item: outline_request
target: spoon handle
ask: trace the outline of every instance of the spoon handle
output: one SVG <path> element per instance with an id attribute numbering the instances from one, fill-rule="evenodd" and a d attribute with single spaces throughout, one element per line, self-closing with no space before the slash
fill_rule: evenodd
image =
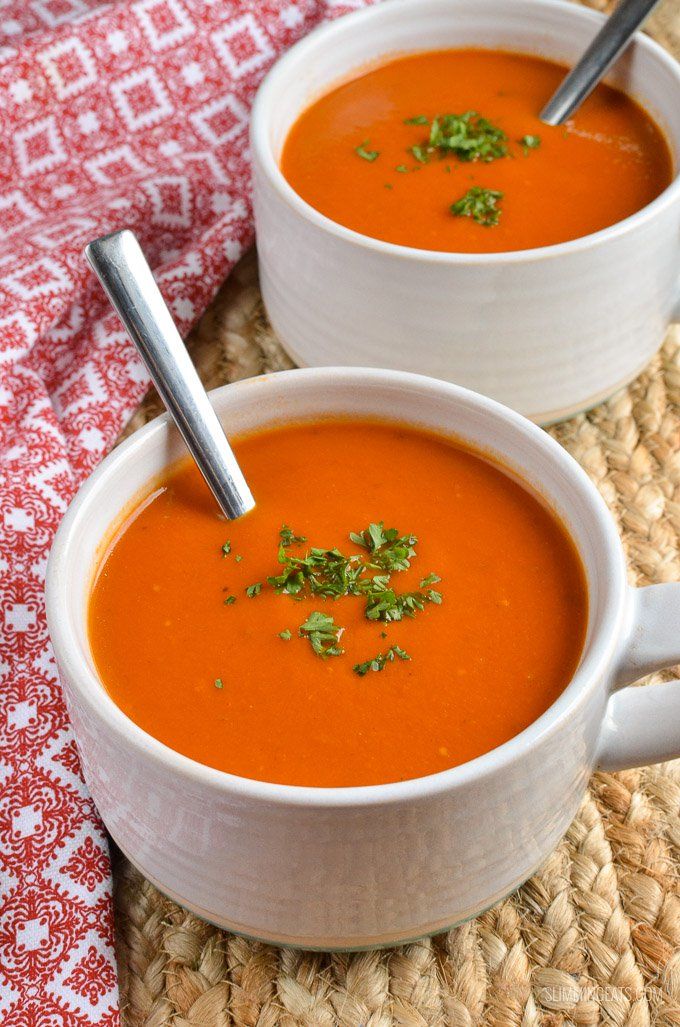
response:
<path id="1" fill-rule="evenodd" d="M 550 125 L 561 125 L 589 95 L 629 42 L 633 34 L 657 4 L 659 0 L 622 0 L 605 23 L 579 61 L 569 73 L 540 113 L 541 120 Z"/>
<path id="2" fill-rule="evenodd" d="M 162 399 L 177 425 L 193 457 L 223 512 L 230 520 L 239 517 L 255 505 L 253 497 L 158 287 L 135 235 L 128 229 L 93 240 L 86 248 L 85 254 L 142 358 Z"/>

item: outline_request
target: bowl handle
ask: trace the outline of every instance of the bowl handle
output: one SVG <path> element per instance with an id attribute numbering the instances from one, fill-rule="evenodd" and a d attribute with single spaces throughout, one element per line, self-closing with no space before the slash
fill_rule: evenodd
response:
<path id="1" fill-rule="evenodd" d="M 631 589 L 632 625 L 616 674 L 615 687 L 620 688 L 609 700 L 600 739 L 596 765 L 598 769 L 613 771 L 665 761 L 680 756 L 680 680 L 640 687 L 623 687 L 651 672 L 680 662 L 680 582 Z"/>

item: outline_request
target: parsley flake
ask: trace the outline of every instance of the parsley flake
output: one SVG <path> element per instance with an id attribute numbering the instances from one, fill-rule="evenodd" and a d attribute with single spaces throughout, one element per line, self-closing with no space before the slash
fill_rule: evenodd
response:
<path id="1" fill-rule="evenodd" d="M 344 651 L 339 644 L 340 637 L 344 629 L 336 625 L 333 617 L 315 610 L 299 628 L 299 635 L 308 639 L 314 652 L 319 656 L 323 658 L 342 655 Z"/>
<path id="2" fill-rule="evenodd" d="M 299 597 L 306 592 L 327 598 L 336 598 L 341 595 L 358 594 L 356 584 L 364 569 L 360 556 L 346 558 L 338 549 L 323 549 L 316 547 L 311 548 L 304 557 L 293 556 L 280 546 L 278 557 L 282 570 L 280 574 L 271 576 L 267 579 L 277 593 L 285 593 L 294 597 Z"/>
<path id="3" fill-rule="evenodd" d="M 379 151 L 366 149 L 370 144 L 370 140 L 366 140 L 355 148 L 355 153 L 361 158 L 369 162 L 374 162 L 379 157 L 380 153 Z"/>
<path id="4" fill-rule="evenodd" d="M 436 117 L 431 124 L 428 145 L 444 154 L 453 153 L 462 161 L 466 162 L 479 160 L 487 162 L 507 156 L 507 136 L 503 130 L 474 111 L 468 111 L 460 115 L 449 114 Z"/>
<path id="5" fill-rule="evenodd" d="M 349 538 L 356 544 L 361 546 L 369 551 L 371 555 L 371 565 L 380 569 L 395 571 L 407 570 L 410 566 L 410 559 L 416 555 L 415 546 L 417 542 L 416 535 L 400 536 L 398 530 L 393 528 L 385 529 L 382 521 L 378 523 L 371 523 L 368 528 L 359 533 L 350 533 Z"/>
<path id="6" fill-rule="evenodd" d="M 453 215 L 470 217 L 476 222 L 486 227 L 494 226 L 498 224 L 501 212 L 497 206 L 497 202 L 503 198 L 503 192 L 475 186 L 469 189 L 460 199 L 452 204 L 450 210 Z"/>
<path id="7" fill-rule="evenodd" d="M 227 606 L 233 605 L 236 601 L 236 597 L 234 595 L 230 595 L 224 599 L 224 605 Z"/>
<path id="8" fill-rule="evenodd" d="M 287 641 L 291 639 L 292 635 L 291 631 L 288 628 L 278 633 L 278 636 L 282 639 Z"/>
<path id="9" fill-rule="evenodd" d="M 250 585 L 246 588 L 246 592 L 247 596 L 251 598 L 256 596 L 260 594 L 262 587 L 262 582 L 257 582 Z"/>
<path id="10" fill-rule="evenodd" d="M 231 553 L 231 541 L 227 539 L 223 544 L 221 548 L 222 553 L 225 557 Z"/>
<path id="11" fill-rule="evenodd" d="M 279 532 L 282 547 L 287 548 L 293 545 L 302 544 L 308 539 L 304 536 L 294 534 L 291 528 L 284 524 L 281 528 Z"/>
<path id="12" fill-rule="evenodd" d="M 360 676 L 364 676 L 370 672 L 380 672 L 385 668 L 388 662 L 393 662 L 397 657 L 402 660 L 407 661 L 411 659 L 408 653 L 402 648 L 395 644 L 388 649 L 385 653 L 379 653 L 374 657 L 362 663 L 356 664 L 353 668 L 354 672 Z"/>
<path id="13" fill-rule="evenodd" d="M 367 601 L 365 611 L 366 618 L 373 621 L 391 622 L 400 621 L 406 617 L 413 618 L 417 612 L 423 611 L 428 603 L 440 605 L 442 601 L 441 594 L 431 589 L 404 593 L 398 593 L 376 575 L 372 580 L 371 587 L 366 591 Z"/>
<path id="14" fill-rule="evenodd" d="M 224 686 L 223 687 L 223 682 L 221 678 L 216 678 L 214 681 L 214 687 L 218 689 L 222 689 Z"/>
<path id="15" fill-rule="evenodd" d="M 530 150 L 538 148 L 541 144 L 541 138 L 536 135 L 530 135 L 526 134 L 519 141 L 523 149 L 524 155 L 526 156 Z"/>
<path id="16" fill-rule="evenodd" d="M 428 149 L 425 146 L 415 145 L 410 148 L 410 151 L 417 161 L 422 164 L 428 163 L 429 159 Z"/>
<path id="17" fill-rule="evenodd" d="M 426 142 L 411 147 L 410 151 L 420 163 L 426 163 L 431 155 L 438 152 L 440 156 L 453 155 L 463 162 L 479 161 L 488 162 L 507 156 L 508 152 L 506 133 L 499 127 L 474 111 L 469 110 L 461 114 L 446 114 L 436 116 L 431 123 L 423 116 L 407 120 L 406 124 L 429 125 L 429 134 Z"/>

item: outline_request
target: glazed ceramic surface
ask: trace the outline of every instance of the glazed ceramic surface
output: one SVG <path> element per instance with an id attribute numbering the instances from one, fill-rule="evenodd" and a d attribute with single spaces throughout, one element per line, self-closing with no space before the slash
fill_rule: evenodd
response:
<path id="1" fill-rule="evenodd" d="M 505 254 L 451 254 L 418 250 L 374 240 L 334 223 L 304 202 L 285 181 L 277 165 L 287 132 L 301 111 L 320 94 L 355 70 L 390 53 L 473 45 L 531 52 L 573 64 L 599 29 L 604 16 L 563 0 L 391 0 L 314 31 L 279 60 L 262 85 L 253 110 L 252 131 L 255 209 L 261 285 L 271 324 L 295 361 L 302 365 L 346 364 L 384 366 L 441 377 L 486 394 L 545 424 L 597 403 L 637 374 L 659 346 L 680 294 L 680 182 L 676 179 L 657 200 L 627 220 L 582 239 L 538 249 Z M 639 35 L 607 79 L 638 98 L 665 130 L 677 165 L 680 154 L 680 65 L 649 38 Z"/>
<path id="2" fill-rule="evenodd" d="M 193 762 L 145 734 L 114 705 L 97 677 L 87 639 L 86 615 L 91 577 L 98 550 L 120 513 L 155 475 L 184 452 L 175 430 L 164 416 L 149 424 L 111 454 L 87 482 L 67 512 L 54 543 L 47 576 L 47 616 L 87 782 L 107 828 L 122 850 L 159 888 L 200 915 L 228 929 L 280 943 L 324 949 L 388 944 L 439 930 L 474 915 L 520 885 L 552 850 L 574 816 L 594 765 L 614 770 L 680 755 L 680 682 L 632 689 L 621 687 L 649 671 L 680 660 L 680 583 L 635 590 L 627 587 L 624 561 L 615 526 L 590 479 L 556 442 L 527 420 L 488 399 L 433 379 L 390 371 L 337 368 L 284 372 L 227 386 L 212 393 L 213 402 L 228 431 L 237 432 L 303 418 L 351 414 L 383 417 L 450 433 L 497 456 L 541 492 L 569 528 L 585 563 L 590 599 L 589 633 L 580 668 L 560 699 L 526 731 L 497 749 L 458 768 L 420 779 L 379 786 L 327 789 L 274 785 L 235 777 Z"/>

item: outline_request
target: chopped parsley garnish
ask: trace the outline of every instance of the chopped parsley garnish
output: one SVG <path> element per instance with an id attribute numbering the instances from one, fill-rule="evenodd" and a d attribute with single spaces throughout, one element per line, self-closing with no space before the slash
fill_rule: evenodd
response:
<path id="1" fill-rule="evenodd" d="M 523 149 L 525 157 L 530 150 L 539 148 L 541 141 L 540 137 L 535 135 L 524 135 L 519 141 Z"/>
<path id="2" fill-rule="evenodd" d="M 417 543 L 417 536 L 400 536 L 396 528 L 385 529 L 382 521 L 378 523 L 371 523 L 368 528 L 359 533 L 350 533 L 350 540 L 371 552 L 371 565 L 387 570 L 400 571 L 410 568 L 410 559 L 417 554 L 414 547 Z"/>
<path id="3" fill-rule="evenodd" d="M 442 601 L 441 594 L 432 589 L 403 593 L 397 593 L 377 576 L 372 579 L 372 588 L 367 593 L 367 600 L 365 614 L 369 620 L 388 622 L 399 621 L 406 617 L 412 618 L 429 603 L 440 605 Z"/>
<path id="4" fill-rule="evenodd" d="M 323 658 L 342 655 L 344 651 L 339 644 L 340 637 L 344 629 L 334 623 L 333 617 L 315 610 L 300 627 L 299 632 L 301 636 L 308 639 L 314 652 L 319 656 Z"/>
<path id="5" fill-rule="evenodd" d="M 415 145 L 410 148 L 410 151 L 414 157 L 419 163 L 424 164 L 429 161 L 428 150 L 425 146 Z"/>
<path id="6" fill-rule="evenodd" d="M 278 594 L 284 593 L 296 598 L 315 596 L 333 599 L 343 596 L 355 596 L 365 599 L 365 615 L 369 620 L 384 621 L 397 621 L 407 617 L 413 617 L 429 603 L 441 604 L 441 594 L 423 585 L 420 591 L 397 593 L 391 585 L 391 574 L 408 569 L 416 553 L 417 537 L 412 535 L 400 535 L 396 528 L 385 529 L 383 522 L 372 523 L 363 531 L 350 533 L 350 539 L 365 550 L 367 554 L 346 556 L 338 548 L 324 549 L 313 547 L 303 556 L 292 555 L 283 547 L 279 546 L 278 559 L 282 567 L 281 573 L 268 577 L 267 581 Z"/>
<path id="7" fill-rule="evenodd" d="M 425 142 L 411 147 L 410 151 L 419 163 L 426 163 L 433 154 L 438 153 L 442 156 L 453 155 L 463 162 L 480 161 L 487 162 L 507 156 L 508 150 L 506 133 L 502 129 L 474 111 L 467 111 L 462 114 L 448 114 L 436 116 L 431 123 L 424 117 L 409 119 L 406 124 L 430 125 L 428 138 Z"/>
<path id="8" fill-rule="evenodd" d="M 410 118 L 404 119 L 404 124 L 409 125 L 425 125 L 429 124 L 428 118 L 424 115 L 420 115 Z"/>
<path id="9" fill-rule="evenodd" d="M 354 672 L 360 676 L 364 676 L 370 672 L 379 672 L 383 670 L 388 662 L 392 662 L 397 658 L 407 661 L 411 659 L 408 653 L 399 646 L 395 644 L 388 649 L 386 653 L 379 653 L 374 657 L 362 663 L 356 664 L 353 668 Z"/>
<path id="10" fill-rule="evenodd" d="M 370 140 L 366 140 L 355 148 L 355 153 L 361 158 L 369 162 L 373 162 L 379 157 L 380 153 L 379 151 L 366 149 L 370 144 Z"/>
<path id="11" fill-rule="evenodd" d="M 297 596 L 305 592 L 328 598 L 336 598 L 342 595 L 358 594 L 356 584 L 364 569 L 360 556 L 347 558 L 337 548 L 330 550 L 312 547 L 303 558 L 288 554 L 284 548 L 279 548 L 278 559 L 283 568 L 282 572 L 278 575 L 268 577 L 267 581 L 277 592 Z"/>
<path id="12" fill-rule="evenodd" d="M 243 558 L 242 555 L 235 555 L 235 558 L 234 558 L 237 563 L 239 563 L 241 562 Z"/>
<path id="13" fill-rule="evenodd" d="M 363 530 L 349 533 L 349 538 L 362 552 L 347 555 L 338 548 L 311 547 L 302 551 L 294 549 L 307 542 L 306 537 L 297 534 L 285 523 L 279 531 L 278 557 L 279 573 L 268 577 L 266 581 L 276 594 L 284 594 L 296 600 L 316 598 L 330 600 L 342 597 L 356 597 L 364 603 L 364 616 L 371 622 L 388 623 L 414 617 L 429 604 L 439 605 L 442 601 L 441 593 L 431 587 L 442 579 L 432 572 L 421 579 L 419 589 L 400 593 L 394 588 L 393 575 L 409 570 L 417 552 L 418 537 L 411 534 L 401 534 L 395 527 L 386 528 L 384 521 L 372 522 Z M 340 644 L 343 627 L 336 624 L 332 616 L 316 610 L 300 626 L 298 635 L 308 640 L 314 652 L 323 658 L 342 655 L 344 650 Z M 398 658 L 410 659 L 396 644 L 366 663 L 357 666 L 376 669 L 373 665 Z M 244 591 L 250 599 L 259 595 L 265 585 L 260 581 L 247 586 Z M 288 628 L 277 633 L 282 640 L 289 641 L 293 635 Z M 236 602 L 236 596 L 231 594 L 224 599 L 225 606 Z M 387 637 L 384 630 L 380 638 Z"/>
<path id="14" fill-rule="evenodd" d="M 481 187 L 475 186 L 467 191 L 464 196 L 450 206 L 451 213 L 455 216 L 464 216 L 471 217 L 476 222 L 487 227 L 498 225 L 501 212 L 496 203 L 504 197 L 502 192 Z"/>
<path id="15" fill-rule="evenodd" d="M 218 689 L 222 689 L 224 686 L 223 687 L 223 682 L 221 678 L 216 678 L 214 681 L 214 687 Z"/>
<path id="16" fill-rule="evenodd" d="M 281 541 L 280 545 L 286 548 L 296 544 L 302 544 L 308 540 L 305 536 L 295 535 L 291 528 L 284 524 L 281 528 L 279 534 Z"/>
<path id="17" fill-rule="evenodd" d="M 221 548 L 222 553 L 225 557 L 231 553 L 231 541 L 227 539 L 223 544 Z"/>
<path id="18" fill-rule="evenodd" d="M 408 173 L 408 169 L 409 170 L 407 166 L 403 164 L 400 164 L 396 166 L 395 170 L 400 173 Z"/>

